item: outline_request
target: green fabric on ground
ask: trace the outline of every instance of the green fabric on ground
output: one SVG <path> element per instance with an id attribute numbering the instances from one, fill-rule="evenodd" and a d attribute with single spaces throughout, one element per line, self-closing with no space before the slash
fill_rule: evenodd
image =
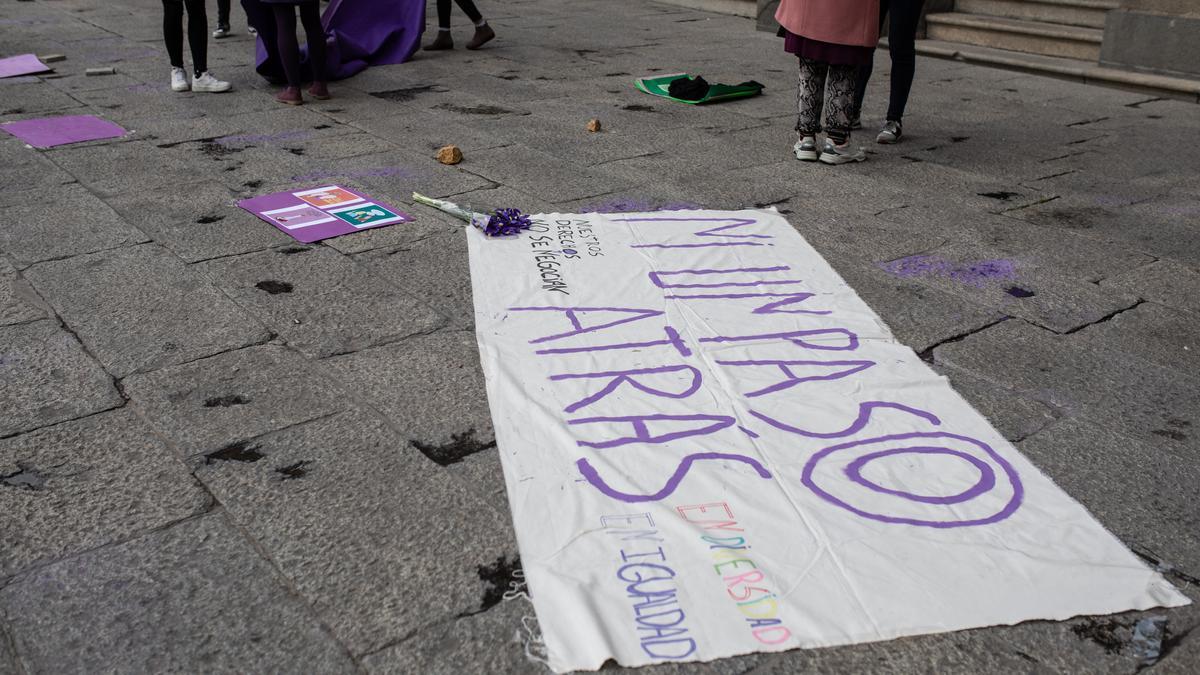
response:
<path id="1" fill-rule="evenodd" d="M 698 100 L 686 100 L 670 96 L 668 90 L 671 82 L 681 78 L 693 77 L 685 73 L 677 73 L 650 77 L 637 78 L 634 84 L 640 90 L 646 93 L 682 103 L 694 105 L 721 102 L 758 95 L 762 93 L 763 85 L 756 83 L 750 83 L 735 85 L 715 84 L 711 85 L 706 96 Z"/>

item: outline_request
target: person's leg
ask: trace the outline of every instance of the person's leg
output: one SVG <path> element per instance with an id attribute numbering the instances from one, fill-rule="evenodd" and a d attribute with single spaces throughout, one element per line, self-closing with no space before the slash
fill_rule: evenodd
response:
<path id="1" fill-rule="evenodd" d="M 198 77 L 208 69 L 207 60 L 207 41 L 208 37 L 207 16 L 205 6 L 205 0 L 183 0 L 187 10 L 187 33 L 189 46 L 193 61 L 194 76 Z"/>
<path id="2" fill-rule="evenodd" d="M 857 123 L 860 118 L 866 90 L 868 84 L 873 72 L 873 59 L 858 68 L 856 79 L 856 87 L 855 92 L 853 121 Z M 879 20 L 881 33 L 887 17 L 889 16 L 889 0 L 880 0 L 880 13 Z"/>
<path id="3" fill-rule="evenodd" d="M 889 28 L 889 48 L 892 66 L 889 107 L 886 120 L 900 122 L 903 118 L 914 77 L 916 61 L 915 38 L 924 0 L 894 0 L 891 4 L 891 18 Z"/>
<path id="4" fill-rule="evenodd" d="M 163 29 L 165 45 L 172 68 L 183 68 L 183 17 L 184 11 L 183 0 L 162 0 L 164 13 Z"/>
<path id="5" fill-rule="evenodd" d="M 424 49 L 429 50 L 444 50 L 453 48 L 453 43 L 450 31 L 451 21 L 451 11 L 452 7 L 451 0 L 437 0 L 438 30 L 434 41 L 425 46 Z"/>
<path id="6" fill-rule="evenodd" d="M 231 0 L 217 0 L 218 16 L 217 18 L 218 28 L 224 28 L 227 32 L 230 26 Z"/>
<path id="7" fill-rule="evenodd" d="M 825 126 L 828 137 L 838 145 L 845 145 L 850 139 L 857 66 L 851 65 L 831 65 L 828 69 L 825 111 Z"/>
<path id="8" fill-rule="evenodd" d="M 824 105 L 825 81 L 828 68 L 826 64 L 799 57 L 799 71 L 797 91 L 797 100 L 798 118 L 796 126 L 796 130 L 801 137 L 814 136 L 821 131 L 820 115 Z"/>
<path id="9" fill-rule="evenodd" d="M 479 49 L 482 45 L 491 40 L 495 37 L 495 32 L 486 21 L 475 5 L 473 0 L 455 0 L 459 6 L 468 17 L 475 24 L 475 31 L 471 40 L 467 43 L 466 48 L 469 50 Z"/>
<path id="10" fill-rule="evenodd" d="M 289 4 L 272 4 L 272 8 L 275 19 L 277 46 L 289 88 L 299 88 L 301 84 L 301 74 L 299 46 L 296 30 L 296 10 L 294 6 Z"/>
<path id="11" fill-rule="evenodd" d="M 819 159 L 826 164 L 839 164 L 864 161 L 867 157 L 861 148 L 854 149 L 848 144 L 850 140 L 856 76 L 858 65 L 830 65 L 828 69 L 825 120 L 827 139 Z"/>
<path id="12" fill-rule="evenodd" d="M 315 98 L 322 99 L 330 98 L 326 85 L 328 74 L 326 59 L 326 36 L 321 21 L 321 14 L 320 5 L 316 0 L 299 5 L 300 19 L 305 31 L 310 63 L 313 75 L 313 84 L 309 91 Z"/>

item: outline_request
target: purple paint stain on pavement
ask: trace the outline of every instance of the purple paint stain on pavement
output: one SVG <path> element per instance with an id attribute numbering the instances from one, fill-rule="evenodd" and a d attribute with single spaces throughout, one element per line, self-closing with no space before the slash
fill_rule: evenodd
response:
<path id="1" fill-rule="evenodd" d="M 916 278 L 939 277 L 947 278 L 963 284 L 979 288 L 985 287 L 991 282 L 1016 279 L 1016 264 L 1014 260 L 1002 259 L 985 260 L 972 263 L 958 263 L 934 256 L 916 255 L 880 264 L 880 268 L 892 275 L 902 278 Z"/>

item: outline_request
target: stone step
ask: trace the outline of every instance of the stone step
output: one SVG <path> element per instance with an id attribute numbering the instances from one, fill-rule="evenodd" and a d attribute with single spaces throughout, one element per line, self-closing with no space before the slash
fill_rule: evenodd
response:
<path id="1" fill-rule="evenodd" d="M 1107 12 L 1118 7 L 1119 3 L 1113 0 L 956 0 L 955 11 L 966 14 L 971 14 L 1047 23 L 1103 29 Z"/>
<path id="2" fill-rule="evenodd" d="M 1078 82 L 1140 92 L 1155 96 L 1163 96 L 1200 104 L 1200 79 L 1191 79 L 1136 72 L 1100 66 L 1093 61 L 1053 57 L 929 39 L 916 41 L 916 51 L 922 55 L 1043 75 Z M 882 45 L 886 49 L 886 39 Z"/>
<path id="3" fill-rule="evenodd" d="M 1103 31 L 1098 29 L 951 12 L 927 15 L 927 35 L 930 39 L 1051 56 L 1077 59 L 1095 62 L 1099 60 Z"/>

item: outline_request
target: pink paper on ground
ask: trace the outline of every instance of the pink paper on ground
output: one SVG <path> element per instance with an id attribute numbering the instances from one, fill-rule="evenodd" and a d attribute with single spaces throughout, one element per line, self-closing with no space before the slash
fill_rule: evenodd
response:
<path id="1" fill-rule="evenodd" d="M 4 78 L 39 73 L 48 72 L 53 70 L 43 63 L 33 54 L 21 54 L 21 55 L 0 59 L 0 78 Z"/>
<path id="2" fill-rule="evenodd" d="M 122 137 L 127 131 L 119 125 L 92 115 L 79 115 L 29 119 L 0 124 L 1 129 L 34 147 L 43 149 L 67 144 L 95 140 Z"/>

